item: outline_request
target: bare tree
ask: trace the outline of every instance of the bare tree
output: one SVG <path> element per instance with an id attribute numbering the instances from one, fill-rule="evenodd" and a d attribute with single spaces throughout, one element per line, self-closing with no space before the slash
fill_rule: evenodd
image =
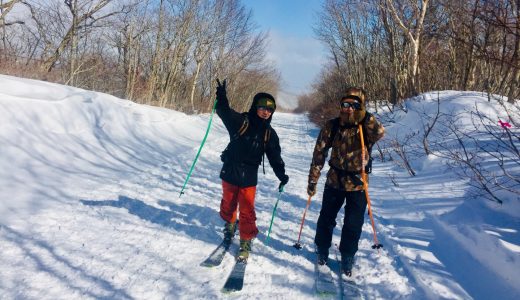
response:
<path id="1" fill-rule="evenodd" d="M 215 77 L 228 78 L 233 84 L 229 92 L 232 104 L 242 108 L 258 89 L 263 89 L 276 95 L 280 73 L 265 58 L 267 41 L 265 32 L 259 32 L 250 12 L 239 0 L 191 0 L 187 1 L 171 0 L 82 0 L 20 0 L 32 18 L 25 20 L 27 24 L 16 29 L 3 27 L 4 44 L 9 45 L 9 54 L 27 61 L 25 69 L 11 72 L 88 88 L 147 103 L 189 112 L 206 111 L 212 107 L 208 99 L 214 92 Z M 5 70 L 4 64 L 0 65 Z"/>
<path id="2" fill-rule="evenodd" d="M 0 0 L 0 25 L 2 28 L 6 26 L 9 26 L 15 24 L 22 24 L 25 22 L 21 21 L 6 22 L 5 19 L 8 13 L 14 8 L 15 4 L 19 3 L 22 0 Z"/>
<path id="3" fill-rule="evenodd" d="M 390 84 L 390 89 L 389 100 L 393 105 L 397 104 L 403 97 L 404 93 L 402 89 L 404 83 L 405 77 L 404 71 L 407 70 L 403 66 L 405 51 L 398 46 L 399 41 L 398 32 L 396 27 L 389 19 L 388 11 L 385 7 L 385 3 L 381 0 L 381 4 L 379 6 L 380 12 L 379 10 L 383 26 L 382 28 L 385 30 L 386 42 L 388 47 L 387 54 L 389 58 L 389 63 L 391 67 L 390 71 L 388 75 Z"/>
<path id="4" fill-rule="evenodd" d="M 150 68 L 151 68 L 148 79 L 148 86 L 147 95 L 145 96 L 147 104 L 151 104 L 154 97 L 158 88 L 159 74 L 159 70 L 163 67 L 161 61 L 165 51 L 162 47 L 163 33 L 165 29 L 164 21 L 165 17 L 164 0 L 159 0 L 158 19 L 158 23 L 156 28 L 155 37 L 155 41 L 154 45 L 152 49 L 151 58 L 152 56 L 151 63 Z"/>
<path id="5" fill-rule="evenodd" d="M 432 132 L 434 128 L 436 123 L 438 122 L 442 115 L 440 111 L 440 97 L 438 92 L 437 97 L 437 109 L 434 116 L 430 116 L 428 113 L 424 112 L 421 113 L 421 121 L 423 124 L 423 133 L 422 142 L 424 150 L 426 155 L 428 155 L 432 154 L 432 152 L 429 145 L 428 138 Z"/>
<path id="6" fill-rule="evenodd" d="M 147 20 L 151 17 L 148 10 L 150 0 L 140 2 L 140 6 L 136 6 L 135 9 L 125 14 L 121 14 L 120 20 L 116 26 L 116 30 L 113 35 L 109 35 L 109 39 L 117 49 L 118 53 L 118 65 L 120 65 L 123 73 L 125 85 L 124 90 L 124 97 L 127 99 L 136 99 L 136 85 L 143 82 L 138 79 L 143 69 L 142 64 L 142 50 L 145 46 L 143 41 L 152 28 Z M 141 94 L 144 88 L 142 87 Z M 152 60 L 154 62 L 155 56 Z"/>
<path id="7" fill-rule="evenodd" d="M 412 166 L 411 161 L 409 148 L 412 140 L 417 135 L 417 131 L 412 133 L 408 134 L 402 139 L 397 136 L 390 141 L 390 145 L 394 151 L 401 159 L 398 163 L 405 169 L 406 169 L 411 176 L 415 176 L 416 173 Z"/>
<path id="8" fill-rule="evenodd" d="M 195 111 L 195 105 L 194 101 L 195 93 L 199 78 L 202 66 L 211 53 L 212 48 L 215 47 L 218 40 L 223 38 L 223 33 L 220 31 L 219 22 L 222 18 L 224 2 L 220 1 L 213 3 L 211 1 L 203 2 L 201 9 L 198 9 L 196 16 L 196 20 L 194 28 L 195 35 L 194 39 L 193 56 L 195 63 L 195 68 L 191 85 L 190 98 L 191 107 L 192 111 Z M 209 15 L 213 16 L 210 18 L 206 17 Z"/>
<path id="9" fill-rule="evenodd" d="M 513 69 L 509 87 L 508 100 L 509 103 L 514 103 L 516 98 L 518 97 L 520 98 L 520 39 L 520 1 L 516 0 L 510 0 L 511 6 L 513 11 L 515 11 L 516 15 L 515 21 L 511 27 L 514 32 L 514 38 L 515 40 L 513 54 L 511 58 L 511 63 L 509 67 Z"/>
<path id="10" fill-rule="evenodd" d="M 61 40 L 50 56 L 45 61 L 43 67 L 49 72 L 53 69 L 56 63 L 60 58 L 64 50 L 68 47 L 70 47 L 71 59 L 71 68 L 70 77 L 74 77 L 74 69 L 76 57 L 78 38 L 78 32 L 81 30 L 85 30 L 93 26 L 99 21 L 110 17 L 120 12 L 115 10 L 108 10 L 104 13 L 103 9 L 114 0 L 91 0 L 78 2 L 78 0 L 64 0 L 64 3 L 68 10 L 69 16 L 65 16 L 58 12 L 58 16 L 61 18 L 70 18 L 62 23 L 65 27 L 65 33 L 61 38 Z"/>
<path id="11" fill-rule="evenodd" d="M 411 85 L 415 94 L 420 93 L 419 66 L 419 52 L 420 48 L 425 16 L 428 9 L 429 0 L 409 0 L 405 1 L 385 0 L 385 2 L 393 19 L 401 28 L 405 33 L 411 47 L 410 64 L 410 73 Z M 407 17 L 410 13 L 411 17 Z"/>
<path id="12" fill-rule="evenodd" d="M 21 1 L 19 0 L 0 0 L 0 28 L 2 31 L 2 43 L 5 57 L 7 58 L 7 36 L 6 27 L 11 25 L 18 24 L 24 24 L 24 22 L 22 21 L 17 20 L 9 22 L 6 22 L 6 17 L 9 12 L 14 8 L 15 4 L 19 3 Z"/>
<path id="13" fill-rule="evenodd" d="M 168 62 L 166 72 L 161 74 L 161 79 L 159 89 L 159 105 L 165 107 L 168 102 L 175 102 L 177 95 L 181 90 L 180 82 L 184 79 L 183 73 L 188 63 L 189 57 L 189 50 L 191 46 L 193 33 L 192 28 L 197 7 L 195 3 L 187 3 L 189 4 L 176 7 L 179 9 L 175 18 L 171 24 L 173 28 L 169 30 L 173 31 L 174 33 L 167 42 L 165 52 L 166 61 Z M 181 103 L 171 106 L 178 109 L 183 109 L 183 104 Z M 175 3 L 169 3 L 173 6 L 170 7 L 175 14 L 174 7 Z"/>

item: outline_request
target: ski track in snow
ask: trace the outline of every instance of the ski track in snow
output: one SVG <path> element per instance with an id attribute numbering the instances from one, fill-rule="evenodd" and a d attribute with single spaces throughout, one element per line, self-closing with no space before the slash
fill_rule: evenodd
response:
<path id="1" fill-rule="evenodd" d="M 243 289 L 240 293 L 222 294 L 221 289 L 232 267 L 238 244 L 234 243 L 220 266 L 208 269 L 199 265 L 221 241 L 223 223 L 218 214 L 221 195 L 219 172 L 221 167 L 220 156 L 229 139 L 223 124 L 216 116 L 208 139 L 183 196 L 179 198 L 179 192 L 204 134 L 209 115 L 191 117 L 148 107 L 141 109 L 129 101 L 117 100 L 107 107 L 98 106 L 102 97 L 90 93 L 86 102 L 73 90 L 62 90 L 57 100 L 47 102 L 58 116 L 62 114 L 61 108 L 52 105 L 87 105 L 95 115 L 93 128 L 88 127 L 89 113 L 63 131 L 59 122 L 31 130 L 10 129 L 20 133 L 19 137 L 0 134 L 7 159 L 16 163 L 17 169 L 0 175 L 0 186 L 6 199 L 10 192 L 20 199 L 30 199 L 28 207 L 14 203 L 1 207 L 6 218 L 0 222 L 0 299 L 315 299 L 314 264 L 315 258 L 313 241 L 327 169 L 322 170 L 317 194 L 313 198 L 306 216 L 301 238 L 302 250 L 294 249 L 307 199 L 306 191 L 308 170 L 314 145 L 319 129 L 303 115 L 275 113 L 273 123 L 281 141 L 282 153 L 290 180 L 278 205 L 269 243 L 265 239 L 277 195 L 278 181 L 266 160 L 265 176 L 260 166 L 256 202 L 258 234 L 247 269 Z M 443 220 L 442 214 L 453 210 L 463 202 L 466 183 L 456 179 L 440 180 L 443 174 L 423 172 L 412 179 L 389 163 L 376 161 L 370 179 L 370 190 L 378 238 L 384 246 L 379 252 L 371 248 L 373 241 L 370 220 L 366 215 L 353 278 L 362 289 L 366 299 L 429 299 L 514 298 L 519 281 L 513 277 L 515 269 L 507 269 L 498 284 L 492 269 L 482 262 L 482 253 L 465 254 L 474 229 L 464 225 L 455 228 Z M 478 283 L 465 279 L 461 267 L 484 276 Z M 343 209 L 338 215 L 332 245 L 338 244 L 343 215 Z M 1 108 L 11 116 L 22 104 L 6 102 Z M 108 114 L 122 109 L 133 117 L 119 124 L 120 116 Z M 488 228 L 491 238 L 501 237 L 495 228 Z M 502 234 L 517 232 L 504 224 Z M 152 125 L 149 130 L 140 128 L 139 124 Z M 27 108 L 24 113 L 34 117 L 34 112 Z M 37 100 L 25 96 L 16 94 L 20 99 Z M 339 292 L 338 273 L 333 271 Z M 400 185 L 392 187 L 391 176 Z M 48 86 L 44 84 L 40 93 L 44 94 Z M 335 258 L 335 250 L 331 248 L 331 259 Z M 120 126 L 126 128 L 121 135 Z"/>

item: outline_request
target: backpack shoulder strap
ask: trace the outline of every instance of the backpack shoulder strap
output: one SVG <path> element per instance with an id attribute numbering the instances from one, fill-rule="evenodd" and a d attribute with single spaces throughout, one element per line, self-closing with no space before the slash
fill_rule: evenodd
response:
<path id="1" fill-rule="evenodd" d="M 238 131 L 238 135 L 241 136 L 245 133 L 248 128 L 249 124 L 249 119 L 247 114 L 244 114 L 245 117 L 243 123 L 239 129 Z"/>
<path id="2" fill-rule="evenodd" d="M 365 125 L 372 115 L 372 114 L 367 111 L 365 114 L 365 116 L 362 121 L 361 123 L 363 127 L 363 137 L 368 150 L 369 157 L 371 158 L 372 149 L 373 145 L 369 144 L 368 141 L 367 129 Z"/>
<path id="3" fill-rule="evenodd" d="M 265 155 L 267 144 L 270 138 L 271 133 L 271 129 L 270 124 L 266 129 L 264 135 L 264 147 L 262 157 L 262 165 L 264 176 L 265 174 Z"/>
<path id="4" fill-rule="evenodd" d="M 270 125 L 266 130 L 264 136 L 264 148 L 265 146 L 268 142 L 270 138 L 271 134 L 271 130 Z"/>
<path id="5" fill-rule="evenodd" d="M 332 145 L 333 140 L 334 142 L 335 137 L 337 134 L 339 130 L 340 124 L 339 117 L 331 120 L 332 123 L 332 127 L 331 132 L 329 138 L 330 136 L 330 144 Z"/>
<path id="6" fill-rule="evenodd" d="M 361 122 L 362 125 L 365 126 L 366 122 L 369 120 L 372 115 L 372 113 L 371 113 L 367 111 L 366 110 L 365 115 Z"/>
<path id="7" fill-rule="evenodd" d="M 236 140 L 242 136 L 247 130 L 249 125 L 249 121 L 247 113 L 243 113 L 244 117 L 243 123 L 236 133 L 232 136 L 232 140 Z"/>

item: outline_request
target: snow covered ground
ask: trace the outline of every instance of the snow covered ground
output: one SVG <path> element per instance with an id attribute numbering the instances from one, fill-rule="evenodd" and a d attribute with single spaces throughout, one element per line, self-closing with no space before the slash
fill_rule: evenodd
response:
<path id="1" fill-rule="evenodd" d="M 184 196 L 179 198 L 179 192 L 205 131 L 209 115 L 191 116 L 164 109 L 140 105 L 104 94 L 43 82 L 0 75 L 0 267 L 0 299 L 299 299 L 315 298 L 313 239 L 322 196 L 324 175 L 308 211 L 301 239 L 303 250 L 294 249 L 307 199 L 306 186 L 309 163 L 318 129 L 303 115 L 274 113 L 273 125 L 281 139 L 282 153 L 290 180 L 279 204 L 269 243 L 265 240 L 277 194 L 278 181 L 267 164 L 266 175 L 260 174 L 256 205 L 260 233 L 254 244 L 242 292 L 222 295 L 221 289 L 233 262 L 233 253 L 238 247 L 235 243 L 221 266 L 209 269 L 198 265 L 221 241 L 223 224 L 218 214 L 221 190 L 218 176 L 221 165 L 219 155 L 228 142 L 227 132 L 217 117 Z M 506 197 L 502 206 L 480 198 L 469 197 L 469 184 L 448 171 L 443 160 L 429 156 L 413 162 L 418 176 L 412 177 L 391 162 L 375 162 L 370 187 L 379 241 L 385 246 L 379 253 L 372 249 L 372 233 L 368 218 L 365 223 L 354 278 L 369 299 L 520 299 L 520 206 L 518 197 Z M 489 102 L 479 93 L 448 91 L 440 93 L 442 110 L 471 110 L 478 102 L 492 119 L 502 114 L 498 105 Z M 409 113 L 398 117 L 398 122 L 385 124 L 388 130 L 387 138 L 417 130 L 417 107 L 429 111 L 436 110 L 436 92 L 419 102 L 409 101 Z M 332 242 L 339 243 L 338 227 Z"/>

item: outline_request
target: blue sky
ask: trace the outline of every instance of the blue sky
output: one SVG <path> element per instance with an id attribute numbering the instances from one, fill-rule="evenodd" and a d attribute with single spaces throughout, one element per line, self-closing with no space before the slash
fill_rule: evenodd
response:
<path id="1" fill-rule="evenodd" d="M 296 107 L 295 96 L 310 90 L 310 86 L 315 79 L 324 64 L 327 55 L 325 49 L 315 37 L 312 28 L 315 22 L 315 15 L 320 9 L 322 1 L 312 0 L 307 1 L 287 0 L 244 0 L 243 2 L 247 8 L 252 9 L 254 21 L 259 25 L 259 29 L 269 33 L 270 44 L 268 50 L 268 59 L 274 61 L 282 76 L 282 91 L 278 96 L 278 101 L 289 108 Z"/>

